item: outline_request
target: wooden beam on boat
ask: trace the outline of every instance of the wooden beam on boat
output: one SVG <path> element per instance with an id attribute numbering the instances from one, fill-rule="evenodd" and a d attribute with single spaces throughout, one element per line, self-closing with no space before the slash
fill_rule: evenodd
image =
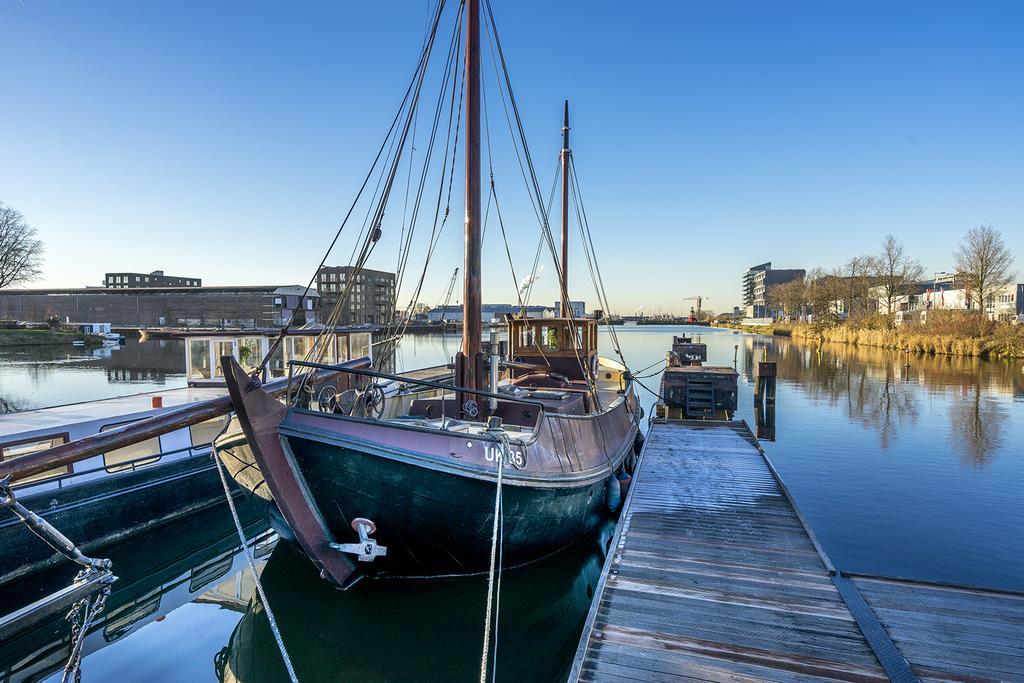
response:
<path id="1" fill-rule="evenodd" d="M 11 475 L 14 482 L 58 467 L 62 467 L 84 459 L 143 441 L 170 432 L 224 415 L 233 411 L 231 396 L 226 395 L 213 399 L 197 402 L 119 427 L 16 459 L 0 462 L 0 478 Z M 274 396 L 288 390 L 288 378 L 283 378 L 266 384 L 263 389 Z M 364 357 L 338 365 L 337 374 L 347 369 L 367 367 L 371 364 L 370 358 Z M 337 373 L 320 370 L 318 379 L 325 379 Z"/>
<path id="2" fill-rule="evenodd" d="M 243 369 L 231 355 L 221 358 L 223 373 L 247 442 L 276 504 L 299 544 L 320 571 L 322 577 L 330 580 L 340 587 L 344 587 L 355 570 L 355 563 L 333 546 L 334 539 L 321 514 L 307 483 L 290 450 L 283 445 L 278 428 L 286 413 L 286 406 L 258 387 L 250 385 L 249 378 Z"/>

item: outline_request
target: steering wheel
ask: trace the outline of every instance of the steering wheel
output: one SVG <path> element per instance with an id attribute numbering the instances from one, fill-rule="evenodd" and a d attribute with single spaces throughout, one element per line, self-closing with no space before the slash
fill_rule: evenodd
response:
<path id="1" fill-rule="evenodd" d="M 383 416 L 385 407 L 385 395 L 383 389 L 375 383 L 370 383 L 360 396 L 360 403 L 365 417 L 369 417 L 375 419 L 379 419 Z"/>
<path id="2" fill-rule="evenodd" d="M 321 412 L 335 412 L 337 404 L 337 391 L 335 387 L 331 385 L 325 385 L 319 392 L 317 396 L 317 401 L 318 407 Z"/>

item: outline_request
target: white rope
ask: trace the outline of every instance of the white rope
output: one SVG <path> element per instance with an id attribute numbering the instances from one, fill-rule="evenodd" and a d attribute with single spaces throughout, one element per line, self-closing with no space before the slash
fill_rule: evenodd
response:
<path id="1" fill-rule="evenodd" d="M 286 649 L 268 600 L 263 588 L 254 560 L 247 543 L 226 477 L 223 470 L 223 465 L 213 446 L 211 444 L 211 455 L 217 467 L 237 533 L 244 551 L 259 595 L 268 618 L 269 625 L 283 659 L 291 683 L 298 683 L 298 679 Z"/>
<path id="2" fill-rule="evenodd" d="M 503 467 L 507 448 L 507 438 L 502 431 L 500 438 L 501 447 L 498 456 L 498 463 L 491 552 L 490 557 L 490 567 L 488 577 L 488 590 L 485 614 L 484 639 L 480 673 L 480 683 L 487 683 L 487 668 L 491 635 L 492 614 L 496 612 L 494 608 L 496 563 L 497 555 L 501 534 L 499 533 L 501 512 Z M 494 666 L 496 672 L 497 660 L 497 640 L 495 636 L 495 659 Z M 497 616 L 494 615 L 495 633 L 497 632 Z M 500 590 L 500 582 L 497 589 Z"/>

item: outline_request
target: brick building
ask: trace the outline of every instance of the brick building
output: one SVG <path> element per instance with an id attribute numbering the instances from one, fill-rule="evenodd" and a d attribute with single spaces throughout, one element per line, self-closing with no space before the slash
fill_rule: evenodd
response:
<path id="1" fill-rule="evenodd" d="M 23 289 L 0 290 L 0 319 L 41 322 L 56 316 L 60 321 L 102 321 L 117 326 L 159 327 L 163 326 L 216 327 L 262 327 L 279 326 L 292 315 L 299 303 L 304 286 L 263 286 L 147 288 Z M 303 304 L 304 314 L 298 317 L 299 321 L 313 322 L 319 320 L 319 294 L 312 289 Z"/>
<path id="2" fill-rule="evenodd" d="M 170 287 L 202 287 L 202 282 L 200 278 L 165 275 L 163 270 L 158 270 L 148 273 L 106 273 L 103 282 L 103 286 L 109 288 L 147 288 Z"/>
<path id="3" fill-rule="evenodd" d="M 342 325 L 373 324 L 386 324 L 390 321 L 395 295 L 395 273 L 372 270 L 363 268 L 358 274 L 337 323 Z M 317 272 L 317 288 L 322 298 L 321 306 L 324 319 L 328 316 L 353 276 L 355 269 L 350 266 L 324 266 Z"/>

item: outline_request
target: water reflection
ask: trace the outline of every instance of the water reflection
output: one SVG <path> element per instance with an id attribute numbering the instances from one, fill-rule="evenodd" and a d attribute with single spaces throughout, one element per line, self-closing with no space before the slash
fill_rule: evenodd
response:
<path id="1" fill-rule="evenodd" d="M 243 612 L 253 586 L 247 574 L 240 573 L 245 561 L 233 522 L 225 505 L 219 505 L 95 551 L 95 556 L 112 559 L 117 578 L 103 611 L 84 637 L 83 679 L 88 680 L 111 680 L 101 672 L 106 669 L 118 670 L 123 663 L 108 661 L 127 654 L 130 658 L 153 644 L 143 631 L 149 625 L 162 622 L 167 615 L 193 600 Z M 61 613 L 41 623 L 23 630 L 0 643 L 0 668 L 4 680 L 40 680 L 52 674 L 58 678 L 72 648 L 70 625 Z M 11 583 L 0 588 L 0 601 L 6 614 L 67 586 L 77 570 L 68 561 L 58 566 Z M 268 530 L 260 508 L 241 504 L 239 510 L 245 531 L 258 556 L 269 554 L 277 538 Z"/>
<path id="2" fill-rule="evenodd" d="M 984 396 L 979 386 L 970 387 L 964 386 L 959 400 L 954 399 L 950 406 L 951 438 L 953 447 L 961 453 L 963 462 L 979 468 L 988 464 L 995 453 L 1003 444 L 1002 431 L 1007 418 L 1007 411 L 1001 403 L 988 396 Z"/>
<path id="3" fill-rule="evenodd" d="M 840 408 L 850 421 L 876 433 L 879 448 L 887 451 L 902 433 L 919 428 L 922 410 L 930 409 L 935 399 L 948 400 L 952 447 L 959 452 L 964 462 L 977 466 L 985 465 L 1002 445 L 1001 431 L 1008 415 L 1003 400 L 1024 397 L 1024 380 L 1020 362 L 988 361 L 977 358 L 913 355 L 877 348 L 828 344 L 813 346 L 796 343 L 786 339 L 748 336 L 745 340 L 744 372 L 749 381 L 753 381 L 753 369 L 764 348 L 768 348 L 769 358 L 777 362 L 780 382 L 814 402 Z"/>
<path id="4" fill-rule="evenodd" d="M 346 592 L 338 592 L 318 577 L 308 561 L 284 542 L 275 549 L 262 574 L 262 581 L 299 680 L 307 681 L 366 680 L 472 680 L 479 676 L 482 650 L 486 579 L 415 582 L 365 580 Z M 598 579 L 612 528 L 609 522 L 600 532 L 545 561 L 504 574 L 501 587 L 497 655 L 497 681 L 547 681 L 564 680 Z M 285 670 L 258 594 L 254 596 L 218 661 L 219 680 L 249 683 L 286 680 Z"/>

